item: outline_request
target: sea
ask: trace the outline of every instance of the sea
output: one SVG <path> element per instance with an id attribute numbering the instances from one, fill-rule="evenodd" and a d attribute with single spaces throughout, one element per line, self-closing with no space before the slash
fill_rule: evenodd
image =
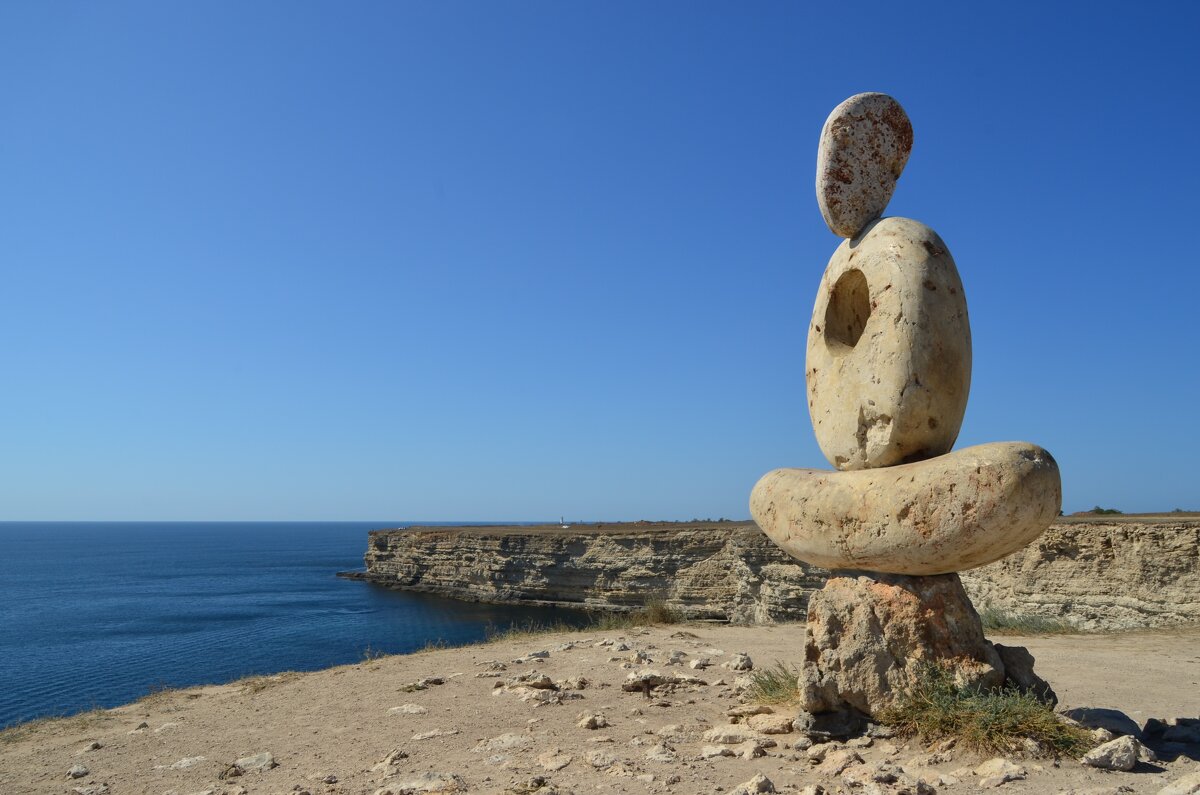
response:
<path id="1" fill-rule="evenodd" d="M 588 618 L 582 611 L 549 607 L 487 605 L 392 590 L 364 582 L 335 577 L 338 571 L 362 570 L 369 529 L 408 526 L 402 522 L 285 523 L 281 522 L 229 523 L 0 523 L 0 728 L 44 716 L 63 715 L 127 703 L 157 690 L 231 681 L 245 676 L 317 669 L 361 661 L 373 655 L 412 652 L 432 643 L 454 645 L 483 640 L 492 632 L 516 625 L 559 622 L 582 625 Z"/>

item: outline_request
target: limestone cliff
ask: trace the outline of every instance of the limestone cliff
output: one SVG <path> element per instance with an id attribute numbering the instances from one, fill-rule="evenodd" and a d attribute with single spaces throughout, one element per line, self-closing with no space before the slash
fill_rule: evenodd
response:
<path id="1" fill-rule="evenodd" d="M 395 588 L 433 593 L 478 601 L 556 604 L 602 610 L 631 609 L 659 599 L 692 617 L 755 623 L 791 620 L 804 615 L 808 594 L 824 582 L 825 571 L 799 564 L 779 549 L 753 523 L 728 523 L 577 525 L 565 530 L 555 527 L 510 527 L 416 528 L 370 532 L 364 579 Z"/>
<path id="2" fill-rule="evenodd" d="M 1169 516 L 1150 518 L 1072 518 L 1054 525 L 1035 542 L 1002 560 L 962 574 L 963 583 L 978 609 L 992 607 L 1010 612 L 1062 618 L 1083 629 L 1116 629 L 1200 622 L 1200 519 L 1174 519 Z"/>
<path id="3" fill-rule="evenodd" d="M 808 595 L 823 584 L 828 572 L 795 561 L 774 545 L 753 523 L 689 523 L 581 525 L 570 527 L 427 527 L 371 532 L 365 572 L 354 576 L 387 586 L 477 601 L 567 605 L 602 610 L 624 610 L 659 599 L 692 617 L 755 623 L 805 620 Z M 978 608 L 1066 619 L 1083 629 L 1112 629 L 1200 622 L 1200 518 L 1098 518 L 1061 520 L 1031 545 L 1000 561 L 962 574 L 963 583 Z"/>

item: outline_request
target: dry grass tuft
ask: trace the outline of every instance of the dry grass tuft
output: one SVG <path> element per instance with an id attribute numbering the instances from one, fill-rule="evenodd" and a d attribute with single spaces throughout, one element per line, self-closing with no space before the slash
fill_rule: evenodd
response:
<path id="1" fill-rule="evenodd" d="M 254 694 L 297 679 L 302 675 L 298 672 L 292 671 L 286 671 L 278 674 L 258 676 L 249 676 L 231 683 L 241 687 L 241 691 L 246 694 Z"/>
<path id="2" fill-rule="evenodd" d="M 984 629 L 991 634 L 1030 635 L 1075 634 L 1082 632 L 1065 620 L 1028 614 L 1018 614 L 989 608 L 979 612 Z"/>
<path id="3" fill-rule="evenodd" d="M 773 666 L 753 671 L 749 674 L 751 682 L 744 694 L 751 703 L 779 705 L 796 703 L 799 699 L 798 677 L 799 673 L 795 667 L 790 667 L 778 660 Z"/>
<path id="4" fill-rule="evenodd" d="M 879 718 L 905 736 L 914 736 L 926 741 L 954 738 L 959 745 L 987 754 L 1004 754 L 1020 750 L 1031 740 L 1047 753 L 1057 756 L 1079 757 L 1095 745 L 1094 740 L 1086 729 L 1064 722 L 1054 711 L 1052 706 L 1028 694 L 1008 689 L 991 692 L 983 692 L 956 685 L 952 672 L 935 666 L 928 666 L 922 671 L 917 684 L 896 706 Z"/>
<path id="5" fill-rule="evenodd" d="M 99 708 L 65 717 L 61 716 L 46 717 L 0 729 L 0 745 L 11 744 L 39 734 L 44 730 L 52 727 L 56 731 L 62 731 L 68 733 L 81 733 L 90 728 L 118 719 L 105 709 Z"/>

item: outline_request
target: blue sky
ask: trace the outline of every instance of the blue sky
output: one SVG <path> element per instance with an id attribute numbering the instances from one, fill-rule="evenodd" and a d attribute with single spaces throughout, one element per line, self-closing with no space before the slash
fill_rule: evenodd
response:
<path id="1" fill-rule="evenodd" d="M 815 443 L 804 401 L 804 339 L 819 277 L 839 240 L 823 225 L 812 190 L 817 139 L 826 114 L 846 96 L 873 89 L 897 96 L 914 122 L 915 148 L 887 214 L 917 218 L 937 230 L 955 255 L 967 292 L 975 347 L 972 393 L 958 445 L 1022 439 L 1048 447 L 1062 466 L 1067 512 L 1099 504 L 1131 511 L 1198 507 L 1197 245 L 1190 243 L 1199 180 L 1195 4 L 876 4 L 571 2 L 231 3 L 26 3 L 0 4 L 0 429 L 0 519 L 329 519 L 402 520 L 746 518 L 749 488 L 775 466 L 828 467 Z"/>

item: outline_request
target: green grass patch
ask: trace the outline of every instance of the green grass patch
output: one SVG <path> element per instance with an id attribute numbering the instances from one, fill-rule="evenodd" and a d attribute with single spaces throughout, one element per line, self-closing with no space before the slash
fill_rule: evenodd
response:
<path id="1" fill-rule="evenodd" d="M 951 672 L 935 666 L 923 668 L 914 689 L 901 697 L 895 706 L 878 717 L 904 736 L 913 736 L 927 742 L 952 738 L 961 746 L 987 754 L 1005 754 L 1021 750 L 1027 738 L 1049 753 L 1056 756 L 1079 757 L 1095 745 L 1088 730 L 1063 722 L 1050 705 L 1028 694 L 1009 689 L 985 692 L 957 685 Z"/>
<path id="2" fill-rule="evenodd" d="M 1071 634 L 1080 632 L 1080 630 L 1065 620 L 1029 614 L 1018 614 L 990 608 L 980 611 L 980 618 L 985 631 L 995 634 L 1032 635 Z"/>
<path id="3" fill-rule="evenodd" d="M 776 705 L 796 703 L 799 699 L 798 670 L 794 667 L 790 667 L 779 660 L 772 666 L 750 672 L 750 684 L 744 694 L 751 703 Z"/>

